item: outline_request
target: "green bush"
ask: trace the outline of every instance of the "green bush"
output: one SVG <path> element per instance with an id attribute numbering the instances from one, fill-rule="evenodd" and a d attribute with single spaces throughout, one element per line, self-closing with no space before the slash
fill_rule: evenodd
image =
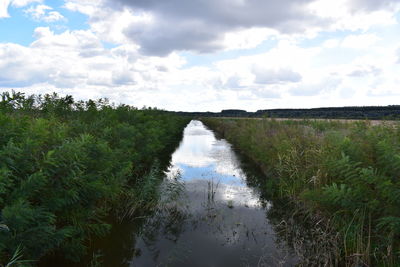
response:
<path id="1" fill-rule="evenodd" d="M 164 111 L 153 109 L 138 109 L 123 105 L 116 107 L 101 99 L 97 101 L 75 102 L 71 96 L 61 97 L 55 94 L 42 96 L 27 96 L 15 92 L 1 94 L 0 110 L 0 265 L 8 263 L 16 251 L 26 259 L 36 260 L 56 250 L 70 260 L 78 261 L 86 251 L 87 241 L 92 237 L 105 235 L 111 227 L 105 220 L 110 211 L 128 195 L 135 201 L 143 201 L 138 189 L 149 184 L 146 177 L 157 158 L 169 152 L 180 140 L 182 131 L 188 120 Z"/>

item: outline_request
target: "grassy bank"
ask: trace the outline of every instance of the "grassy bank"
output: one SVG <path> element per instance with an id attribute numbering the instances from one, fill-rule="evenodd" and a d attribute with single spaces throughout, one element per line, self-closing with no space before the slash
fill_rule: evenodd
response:
<path id="1" fill-rule="evenodd" d="M 92 238 L 106 234 L 111 226 L 104 221 L 113 209 L 128 199 L 140 203 L 146 200 L 153 189 L 150 170 L 157 159 L 171 152 L 181 139 L 182 131 L 188 120 L 163 111 L 148 109 L 139 110 L 132 107 L 123 105 L 115 107 L 103 99 L 96 101 L 74 101 L 71 96 L 61 97 L 56 95 L 34 96 L 27 97 L 18 93 L 2 93 L 0 104 L 0 267 L 10 262 L 12 257 L 22 259 L 36 260 L 52 252 L 57 252 L 69 259 L 77 261 L 85 254 L 88 241 Z"/>
<path id="2" fill-rule="evenodd" d="M 399 266 L 400 262 L 400 127 L 392 124 L 371 125 L 367 122 L 314 121 L 310 120 L 298 121 L 255 120 L 247 119 L 216 119 L 209 118 L 201 120 L 208 126 L 222 135 L 235 146 L 260 165 L 269 178 L 266 188 L 278 197 L 287 197 L 309 208 L 313 214 L 327 218 L 340 235 L 340 262 L 349 266 Z"/>

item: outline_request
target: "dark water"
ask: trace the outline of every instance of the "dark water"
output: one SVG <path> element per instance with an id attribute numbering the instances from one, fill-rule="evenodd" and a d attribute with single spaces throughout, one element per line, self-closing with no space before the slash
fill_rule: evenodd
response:
<path id="1" fill-rule="evenodd" d="M 276 233 L 282 224 L 283 217 L 292 214 L 283 207 L 267 200 L 260 194 L 258 182 L 262 177 L 255 169 L 246 165 L 235 152 L 227 141 L 218 138 L 199 121 L 193 121 L 185 128 L 183 140 L 172 156 L 171 165 L 160 187 L 160 198 L 156 207 L 147 214 L 138 216 L 122 223 L 115 222 L 111 234 L 100 240 L 93 241 L 94 251 L 99 249 L 98 260 L 94 260 L 96 252 L 83 262 L 73 266 L 203 266 L 293 266 L 299 262 L 293 250 L 286 245 L 285 237 Z M 72 266 L 55 260 L 41 266 Z M 102 265 L 95 265 L 96 261 Z M 295 230 L 300 233 L 304 230 Z"/>
<path id="2" fill-rule="evenodd" d="M 293 266 L 296 261 L 292 251 L 277 241 L 277 237 L 267 217 L 268 212 L 272 205 L 269 201 L 261 201 L 259 190 L 248 186 L 248 174 L 240 167 L 240 163 L 230 144 L 223 140 L 216 139 L 214 133 L 208 129 L 199 121 L 192 121 L 185 130 L 183 139 L 179 147 L 172 156 L 171 166 L 161 187 L 161 200 L 159 206 L 153 215 L 146 219 L 142 228 L 135 238 L 134 254 L 126 263 L 130 266 Z"/>

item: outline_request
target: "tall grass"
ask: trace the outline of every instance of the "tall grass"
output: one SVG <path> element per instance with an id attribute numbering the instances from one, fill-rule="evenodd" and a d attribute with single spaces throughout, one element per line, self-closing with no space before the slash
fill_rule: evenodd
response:
<path id="1" fill-rule="evenodd" d="M 8 262 L 8 263 L 5 264 L 4 267 L 21 266 L 29 266 L 25 264 L 28 264 L 35 262 L 32 260 L 23 260 L 23 255 L 21 246 L 18 246 L 15 250 Z M 0 264 L 1 267 L 3 267 L 4 266 Z"/>
<path id="2" fill-rule="evenodd" d="M 207 125 L 221 134 L 238 148 L 258 163 L 271 180 L 265 182 L 273 186 L 267 190 L 279 197 L 288 197 L 295 202 L 304 204 L 314 214 L 321 214 L 339 234 L 341 242 L 340 264 L 350 266 L 400 266 L 400 128 L 398 124 L 384 124 L 374 126 L 367 122 L 350 122 L 306 120 L 300 121 L 288 121 L 237 119 L 210 119 L 201 120 Z"/>

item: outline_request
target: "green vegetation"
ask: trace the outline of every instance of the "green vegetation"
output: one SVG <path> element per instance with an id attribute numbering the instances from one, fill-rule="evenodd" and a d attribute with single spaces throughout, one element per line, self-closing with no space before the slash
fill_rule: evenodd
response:
<path id="1" fill-rule="evenodd" d="M 137 109 L 126 105 L 112 106 L 105 99 L 75 102 L 71 96 L 61 97 L 57 95 L 31 96 L 27 97 L 20 93 L 6 93 L 1 94 L 0 108 L 0 266 L 6 266 L 10 263 L 30 264 L 23 259 L 36 260 L 50 253 L 56 252 L 71 260 L 78 261 L 86 252 L 88 241 L 95 237 L 105 235 L 111 227 L 104 218 L 124 203 L 141 203 L 150 197 L 149 192 L 154 191 L 154 182 L 148 177 L 153 177 L 151 170 L 156 159 L 171 152 L 181 139 L 182 131 L 188 120 L 167 112 L 153 109 Z"/>
<path id="2" fill-rule="evenodd" d="M 384 124 L 373 126 L 368 122 L 349 122 L 304 120 L 300 121 L 286 121 L 246 119 L 217 119 L 208 118 L 201 121 L 222 135 L 244 153 L 259 164 L 270 179 L 265 181 L 264 189 L 275 196 L 289 198 L 300 205 L 305 206 L 317 217 L 324 217 L 340 235 L 340 264 L 350 266 L 399 266 L 400 261 L 400 124 Z"/>

